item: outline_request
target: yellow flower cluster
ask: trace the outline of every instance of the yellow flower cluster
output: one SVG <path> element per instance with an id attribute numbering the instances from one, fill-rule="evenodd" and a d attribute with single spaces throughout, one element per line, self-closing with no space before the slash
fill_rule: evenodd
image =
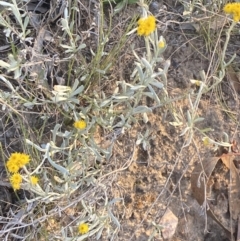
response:
<path id="1" fill-rule="evenodd" d="M 26 154 L 22 153 L 19 153 L 15 152 L 17 153 L 12 153 L 7 162 L 6 165 L 7 168 L 10 173 L 12 173 L 14 174 L 10 176 L 10 182 L 14 190 L 16 190 L 20 189 L 20 185 L 22 181 L 22 176 L 18 173 L 19 169 L 23 167 L 24 165 L 28 164 L 30 160 L 30 156 Z"/>
<path id="2" fill-rule="evenodd" d="M 82 120 L 78 120 L 80 121 L 76 121 L 74 124 L 74 127 L 81 130 L 85 129 L 87 125 L 86 121 Z"/>
<path id="3" fill-rule="evenodd" d="M 138 23 L 137 34 L 141 36 L 147 36 L 151 34 L 156 28 L 156 18 L 153 16 L 149 16 L 145 18 L 140 18 L 138 21 Z"/>
<path id="4" fill-rule="evenodd" d="M 86 234 L 89 230 L 89 225 L 85 223 L 83 223 L 78 226 L 78 230 L 80 234 Z"/>
<path id="5" fill-rule="evenodd" d="M 30 159 L 30 156 L 23 153 L 12 153 L 6 164 L 6 166 L 9 172 L 12 173 L 17 173 L 19 170 L 21 168 L 28 163 L 29 163 Z"/>
<path id="6" fill-rule="evenodd" d="M 233 15 L 233 20 L 236 22 L 240 21 L 240 3 L 238 2 L 236 3 L 229 3 L 224 6 L 223 10 L 225 13 Z"/>

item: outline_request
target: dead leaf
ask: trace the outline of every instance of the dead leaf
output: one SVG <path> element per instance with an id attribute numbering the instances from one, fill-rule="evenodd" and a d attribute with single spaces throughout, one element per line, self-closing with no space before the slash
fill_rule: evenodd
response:
<path id="1" fill-rule="evenodd" d="M 211 157 L 213 158 L 203 160 L 203 161 L 196 166 L 193 171 L 191 177 L 191 186 L 194 198 L 198 201 L 199 205 L 207 207 L 210 206 L 204 203 L 207 202 L 206 191 L 207 184 L 212 173 L 215 168 L 216 165 L 221 158 L 222 157 Z M 206 211 L 209 216 L 219 224 L 225 231 L 229 238 L 231 238 L 231 231 L 221 223 L 210 208 Z"/>
<path id="2" fill-rule="evenodd" d="M 201 207 L 206 199 L 206 192 L 205 194 L 206 189 L 206 185 L 208 181 L 208 180 L 212 173 L 216 165 L 219 160 L 219 157 L 214 157 L 209 160 L 203 160 L 201 164 L 200 162 L 194 169 L 191 176 L 191 186 L 194 198 L 197 200 L 200 205 Z"/>
<path id="3" fill-rule="evenodd" d="M 221 159 L 222 161 L 229 170 L 230 168 L 230 161 L 233 161 L 230 155 L 228 154 L 222 154 Z"/>
<path id="4" fill-rule="evenodd" d="M 237 237 L 237 241 L 240 241 L 240 217 L 238 217 L 238 228 Z"/>
<path id="5" fill-rule="evenodd" d="M 233 155 L 227 154 L 223 154 L 221 157 L 222 162 L 226 165 L 229 170 L 230 168 L 230 182 L 228 191 L 229 201 L 230 217 L 234 219 L 235 220 L 237 220 L 239 215 L 240 215 L 240 179 L 238 171 L 234 163 L 234 160 L 235 156 Z"/>
<path id="6" fill-rule="evenodd" d="M 178 218 L 173 214 L 171 210 L 167 208 L 167 209 L 160 222 L 160 225 L 164 227 L 161 232 L 162 232 L 162 236 L 164 239 L 168 239 L 172 238 L 175 233 L 176 228 L 178 224 Z"/>
<path id="7" fill-rule="evenodd" d="M 232 156 L 232 158 L 230 161 L 230 177 L 229 194 L 229 200 L 230 216 L 233 220 L 237 220 L 239 215 L 240 215 L 240 180 L 239 176 L 238 171 L 233 162 L 234 156 Z"/>
<path id="8" fill-rule="evenodd" d="M 240 94 L 240 81 L 238 75 L 234 70 L 230 64 L 226 69 L 226 73 L 227 79 L 230 83 L 232 87 L 236 93 Z"/>

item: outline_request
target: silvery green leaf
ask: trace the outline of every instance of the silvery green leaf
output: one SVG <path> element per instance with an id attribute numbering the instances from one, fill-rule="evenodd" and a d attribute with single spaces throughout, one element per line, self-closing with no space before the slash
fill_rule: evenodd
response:
<path id="1" fill-rule="evenodd" d="M 147 149 L 148 143 L 144 140 L 142 144 L 143 149 L 146 151 Z"/>
<path id="2" fill-rule="evenodd" d="M 106 74 L 105 70 L 96 69 L 96 73 L 97 72 L 104 75 L 105 74 Z"/>
<path id="3" fill-rule="evenodd" d="M 157 103 L 159 106 L 161 102 L 160 101 L 160 100 L 157 95 L 153 88 L 152 89 L 151 85 L 148 85 L 149 90 L 150 90 L 153 95 L 153 97 Z"/>
<path id="4" fill-rule="evenodd" d="M 19 68 L 19 64 L 21 64 L 19 62 L 15 60 L 14 56 L 11 54 L 9 54 L 8 59 L 9 57 L 10 65 L 8 71 L 13 71 Z"/>
<path id="5" fill-rule="evenodd" d="M 153 93 L 149 92 L 143 92 L 143 95 L 145 95 L 153 99 L 154 99 L 154 97 Z"/>
<path id="6" fill-rule="evenodd" d="M 169 122 L 169 124 L 176 127 L 179 126 L 183 125 L 183 123 L 181 122 Z"/>
<path id="7" fill-rule="evenodd" d="M 14 5 L 7 2 L 1 1 L 0 0 L 0 5 L 5 6 L 11 7 L 11 9 Z"/>
<path id="8" fill-rule="evenodd" d="M 133 49 L 133 53 L 134 55 L 138 61 L 139 62 L 141 62 L 141 60 L 135 51 Z M 132 47 L 134 47 L 133 45 Z"/>
<path id="9" fill-rule="evenodd" d="M 191 99 L 191 95 L 189 93 L 188 97 L 189 103 L 191 110 L 194 110 L 193 104 Z"/>
<path id="10" fill-rule="evenodd" d="M 163 62 L 165 60 L 161 57 L 157 58 L 156 57 L 156 62 Z"/>
<path id="11" fill-rule="evenodd" d="M 53 161 L 50 157 L 48 150 L 45 154 L 49 162 L 53 167 L 59 171 L 65 176 L 69 174 L 69 171 L 65 168 L 64 167 L 59 165 Z"/>
<path id="12" fill-rule="evenodd" d="M 116 124 L 112 127 L 114 128 L 119 127 L 123 127 L 125 124 L 125 120 L 122 120 L 120 121 Z"/>
<path id="13" fill-rule="evenodd" d="M 194 121 L 194 123 L 200 122 L 204 120 L 206 118 L 200 117 L 198 119 L 197 117 Z"/>
<path id="14" fill-rule="evenodd" d="M 187 117 L 188 125 L 191 126 L 192 122 L 192 118 L 190 114 L 189 110 L 187 110 Z"/>
<path id="15" fill-rule="evenodd" d="M 130 88 L 133 92 L 134 91 L 145 88 L 147 87 L 144 85 L 135 85 L 137 86 L 133 86 Z"/>
<path id="16" fill-rule="evenodd" d="M 99 240 L 101 238 L 103 230 L 104 230 L 104 225 L 98 232 L 96 235 L 96 240 Z"/>
<path id="17" fill-rule="evenodd" d="M 113 92 L 114 95 L 118 93 L 119 93 L 119 87 L 116 87 Z"/>
<path id="18" fill-rule="evenodd" d="M 34 107 L 36 103 L 35 104 L 36 99 L 35 99 L 31 102 L 27 102 L 22 105 L 28 108 L 31 109 Z"/>
<path id="19" fill-rule="evenodd" d="M 185 145 L 182 146 L 185 147 L 189 146 L 192 140 L 193 135 L 193 131 L 192 133 L 191 131 L 188 139 Z"/>
<path id="20" fill-rule="evenodd" d="M 60 129 L 61 125 L 60 124 L 56 124 L 53 130 L 52 129 L 53 137 L 53 143 L 57 142 L 56 141 L 57 134 L 59 129 Z"/>
<path id="21" fill-rule="evenodd" d="M 61 21 L 63 31 L 64 30 L 69 34 L 67 35 L 71 36 L 71 32 L 69 28 L 68 21 L 66 19 L 62 18 Z"/>
<path id="22" fill-rule="evenodd" d="M 29 17 L 27 15 L 24 20 L 23 26 L 24 28 L 25 31 L 27 27 L 29 22 Z"/>
<path id="23" fill-rule="evenodd" d="M 143 114 L 143 119 L 144 123 L 147 123 L 149 120 L 147 114 L 148 113 L 143 113 L 142 116 Z"/>
<path id="24" fill-rule="evenodd" d="M 105 106 L 111 102 L 111 99 L 106 99 L 108 100 L 104 100 L 100 105 L 101 108 Z"/>
<path id="25" fill-rule="evenodd" d="M 167 60 L 164 65 L 164 73 L 167 73 L 168 69 L 169 68 L 171 64 L 170 60 Z"/>
<path id="26" fill-rule="evenodd" d="M 79 104 L 79 99 L 73 98 L 71 98 L 68 100 L 76 104 Z M 68 101 L 68 103 L 69 103 L 69 102 Z"/>
<path id="27" fill-rule="evenodd" d="M 188 130 L 190 130 L 189 126 L 188 128 L 187 126 L 180 134 L 179 136 L 181 136 L 185 135 Z"/>
<path id="28" fill-rule="evenodd" d="M 61 101 L 65 101 L 68 99 L 65 97 L 60 97 L 59 95 L 55 95 L 57 96 L 51 97 L 51 99 L 54 103 L 63 102 Z"/>
<path id="29" fill-rule="evenodd" d="M 69 102 L 67 103 L 69 107 L 69 108 L 73 110 L 75 107 L 76 106 Z"/>
<path id="30" fill-rule="evenodd" d="M 130 96 L 113 96 L 112 98 L 117 100 L 130 99 Z"/>
<path id="31" fill-rule="evenodd" d="M 130 77 L 131 79 L 134 78 L 138 71 L 137 68 L 137 66 L 133 71 Z"/>
<path id="32" fill-rule="evenodd" d="M 121 1 L 118 3 L 114 9 L 114 13 L 118 13 L 119 12 L 124 8 L 126 4 L 126 0 L 122 0 L 124 1 Z"/>
<path id="33" fill-rule="evenodd" d="M 65 103 L 64 102 L 62 106 L 63 108 L 67 113 L 69 110 L 69 106 Z"/>
<path id="34" fill-rule="evenodd" d="M 10 67 L 10 63 L 9 65 L 8 63 L 1 60 L 0 61 L 0 66 L 4 68 L 9 68 Z"/>
<path id="35" fill-rule="evenodd" d="M 60 46 L 66 49 L 72 49 L 72 47 L 67 45 L 61 44 L 60 45 Z"/>
<path id="36" fill-rule="evenodd" d="M 161 78 L 165 87 L 167 86 L 167 76 L 164 72 L 161 76 Z"/>
<path id="37" fill-rule="evenodd" d="M 131 88 L 132 87 L 135 85 L 128 83 L 126 83 L 126 86 Z"/>
<path id="38" fill-rule="evenodd" d="M 158 76 L 164 75 L 162 74 L 164 73 L 163 70 L 160 71 L 156 73 L 153 73 L 151 76 L 152 79 L 156 78 Z"/>
<path id="39" fill-rule="evenodd" d="M 138 63 L 137 62 L 136 66 L 140 81 L 143 82 L 144 80 L 144 76 L 141 65 Z"/>
<path id="40" fill-rule="evenodd" d="M 86 43 L 85 45 L 84 43 L 80 45 L 77 49 L 77 51 L 78 51 L 85 48 L 86 47 Z"/>
<path id="41" fill-rule="evenodd" d="M 80 78 L 80 81 L 84 81 L 89 75 L 87 74 L 83 76 Z"/>
<path id="42" fill-rule="evenodd" d="M 165 86 L 161 83 L 156 81 L 152 81 L 151 83 L 150 81 L 150 84 L 155 86 L 160 89 L 161 89 Z"/>
<path id="43" fill-rule="evenodd" d="M 108 206 L 111 205 L 115 204 L 115 203 L 124 201 L 124 199 L 122 198 L 113 198 L 109 203 L 108 201 Z"/>
<path id="44" fill-rule="evenodd" d="M 98 151 L 100 149 L 98 147 L 92 139 L 89 139 L 90 143 L 93 148 L 89 147 L 89 148 L 95 155 L 98 161 L 102 161 L 103 157 Z"/>
<path id="45" fill-rule="evenodd" d="M 14 92 L 15 90 L 13 86 L 4 76 L 0 75 L 0 78 L 3 82 L 4 80 L 4 82 L 8 87 L 9 88 Z"/>
<path id="46" fill-rule="evenodd" d="M 76 52 L 75 48 L 71 48 L 73 47 L 69 48 L 69 49 L 65 51 L 65 53 L 69 53 Z"/>
<path id="47" fill-rule="evenodd" d="M 140 145 L 142 143 L 142 139 L 138 139 L 136 142 L 136 145 Z"/>
<path id="48" fill-rule="evenodd" d="M 53 177 L 56 182 L 59 183 L 64 183 L 65 181 L 59 177 L 55 175 Z"/>
<path id="49" fill-rule="evenodd" d="M 152 109 L 146 106 L 139 106 L 133 109 L 133 114 L 146 113 L 151 113 L 152 111 Z"/>
<path id="50" fill-rule="evenodd" d="M 107 153 L 105 155 L 106 160 L 109 161 L 111 156 L 112 156 L 112 151 L 114 143 L 112 143 L 107 149 Z"/>
<path id="51" fill-rule="evenodd" d="M 114 216 L 109 207 L 107 207 L 107 210 L 109 215 L 111 219 L 118 228 L 119 230 L 121 226 L 119 222 L 115 216 Z"/>
<path id="52" fill-rule="evenodd" d="M 27 144 L 28 144 L 34 147 L 38 150 L 42 152 L 45 152 L 47 147 L 48 147 L 47 144 L 45 148 L 42 148 L 35 144 L 31 141 L 29 139 L 25 139 L 26 143 Z"/>
<path id="53" fill-rule="evenodd" d="M 142 64 L 146 67 L 147 70 L 149 70 L 151 76 L 153 74 L 153 70 L 151 64 L 144 58 L 141 59 Z"/>

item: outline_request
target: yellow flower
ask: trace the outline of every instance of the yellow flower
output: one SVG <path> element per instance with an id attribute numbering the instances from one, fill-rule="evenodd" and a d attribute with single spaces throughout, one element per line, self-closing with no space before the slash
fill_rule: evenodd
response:
<path id="1" fill-rule="evenodd" d="M 80 234 L 86 234 L 89 230 L 89 225 L 85 223 L 83 223 L 78 226 L 78 230 Z"/>
<path id="2" fill-rule="evenodd" d="M 207 146 L 210 144 L 210 139 L 208 137 L 204 137 L 202 140 L 204 145 Z"/>
<path id="3" fill-rule="evenodd" d="M 239 2 L 237 3 L 229 3 L 224 6 L 223 10 L 225 13 L 233 15 L 233 20 L 236 22 L 240 21 L 240 4 Z"/>
<path id="4" fill-rule="evenodd" d="M 229 3 L 225 5 L 223 9 L 224 12 L 228 14 L 232 13 L 233 7 L 232 3 Z"/>
<path id="5" fill-rule="evenodd" d="M 233 19 L 235 22 L 239 22 L 240 18 L 240 13 L 236 14 L 233 15 Z"/>
<path id="6" fill-rule="evenodd" d="M 78 120 L 80 121 L 76 121 L 74 124 L 74 127 L 81 130 L 85 129 L 87 125 L 86 121 L 82 120 Z"/>
<path id="7" fill-rule="evenodd" d="M 35 176 L 31 176 L 30 179 L 31 184 L 36 185 L 38 183 L 39 179 L 39 178 Z"/>
<path id="8" fill-rule="evenodd" d="M 137 34 L 141 36 L 147 36 L 151 34 L 156 28 L 156 18 L 153 16 L 149 16 L 145 18 L 140 18 L 138 21 L 138 23 Z"/>
<path id="9" fill-rule="evenodd" d="M 23 153 L 21 153 L 21 162 L 20 162 L 22 166 L 23 166 L 29 163 L 30 159 L 30 156 Z"/>
<path id="10" fill-rule="evenodd" d="M 16 190 L 20 189 L 20 185 L 22 182 L 22 176 L 18 173 L 14 173 L 10 178 L 10 182 L 14 190 Z"/>
<path id="11" fill-rule="evenodd" d="M 18 172 L 20 168 L 19 167 L 13 160 L 9 160 L 6 164 L 6 166 L 8 170 L 10 173 L 14 173 Z"/>
<path id="12" fill-rule="evenodd" d="M 160 40 L 158 43 L 158 47 L 160 48 L 164 48 L 165 46 L 165 44 L 163 40 Z"/>

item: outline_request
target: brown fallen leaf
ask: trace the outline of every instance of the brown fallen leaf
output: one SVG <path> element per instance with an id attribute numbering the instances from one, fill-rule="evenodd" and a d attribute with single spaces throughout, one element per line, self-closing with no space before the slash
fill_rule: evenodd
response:
<path id="1" fill-rule="evenodd" d="M 237 220 L 239 215 L 240 215 L 240 179 L 238 171 L 233 161 L 233 157 L 231 161 L 230 159 L 230 183 L 228 193 L 229 191 L 229 202 L 230 216 L 233 220 Z"/>
<path id="2" fill-rule="evenodd" d="M 237 241 L 240 241 L 240 217 L 238 217 L 238 228 L 237 237 Z"/>
<path id="3" fill-rule="evenodd" d="M 225 164 L 228 169 L 230 169 L 230 181 L 228 193 L 229 201 L 230 217 L 235 220 L 237 220 L 239 215 L 240 215 L 240 179 L 238 170 L 235 165 L 233 161 L 235 157 L 235 155 L 231 154 L 223 154 L 221 157 L 222 162 Z"/>
<path id="4" fill-rule="evenodd" d="M 216 165 L 221 158 L 222 157 L 211 157 L 213 158 L 203 160 L 203 161 L 196 166 L 193 171 L 191 177 L 191 185 L 192 191 L 194 198 L 198 201 L 199 205 L 206 208 L 206 212 L 208 216 L 209 216 L 219 224 L 225 231 L 228 237 L 231 238 L 233 235 L 229 229 L 224 225 L 219 220 L 211 209 L 207 199 L 207 184 L 212 173 L 215 168 Z"/>
<path id="5" fill-rule="evenodd" d="M 227 79 L 236 93 L 239 94 L 240 94 L 240 80 L 238 76 L 237 71 L 236 73 L 231 65 L 229 65 L 226 69 L 226 73 Z"/>

